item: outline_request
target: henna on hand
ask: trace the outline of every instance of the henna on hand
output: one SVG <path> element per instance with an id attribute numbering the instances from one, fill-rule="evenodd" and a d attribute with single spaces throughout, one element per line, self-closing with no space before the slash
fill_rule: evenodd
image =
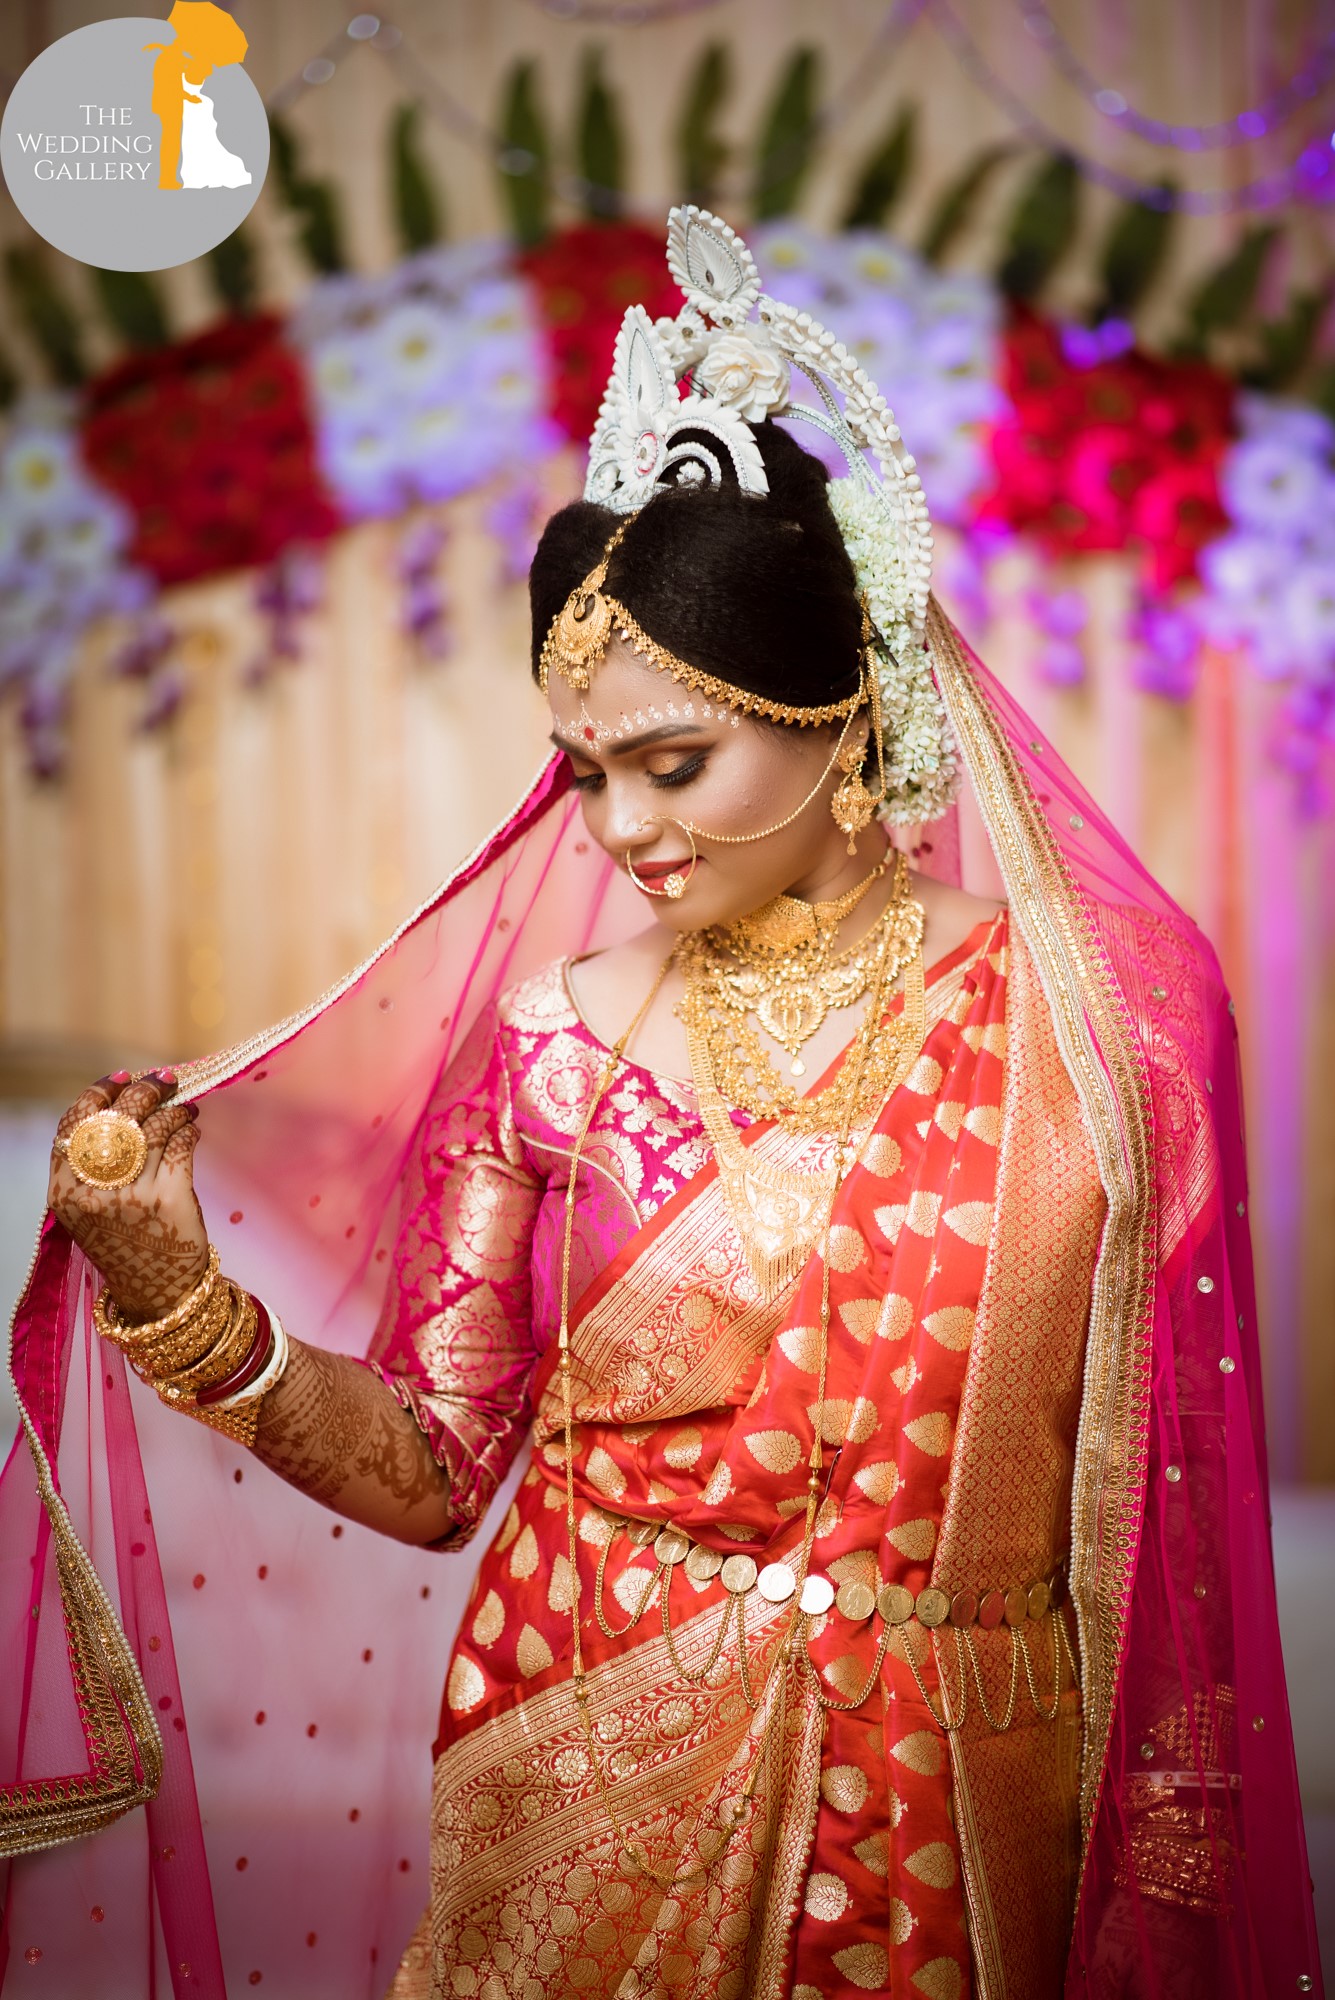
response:
<path id="1" fill-rule="evenodd" d="M 116 1208 L 103 1213 L 93 1226 L 80 1230 L 80 1245 L 98 1268 L 114 1297 L 131 1318 L 147 1320 L 165 1314 L 196 1285 L 207 1263 L 207 1246 L 201 1259 L 199 1241 L 162 1212 L 161 1201 L 144 1201 L 126 1190 Z"/>
<path id="2" fill-rule="evenodd" d="M 380 1378 L 353 1359 L 292 1339 L 286 1371 L 262 1403 L 253 1452 L 284 1480 L 335 1511 L 408 1543 L 436 1541 L 450 1529 L 450 1483 L 422 1431 Z"/>

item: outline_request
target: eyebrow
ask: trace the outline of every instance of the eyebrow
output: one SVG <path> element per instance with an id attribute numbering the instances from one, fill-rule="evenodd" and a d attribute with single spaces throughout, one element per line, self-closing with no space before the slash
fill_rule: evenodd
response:
<path id="1" fill-rule="evenodd" d="M 698 736 L 707 732 L 697 724 L 668 724 L 642 732 L 638 735 L 595 746 L 598 752 L 619 757 L 662 740 L 687 736 Z M 573 743 L 553 730 L 549 738 L 556 748 L 573 756 L 590 757 L 592 748 L 585 743 Z"/>

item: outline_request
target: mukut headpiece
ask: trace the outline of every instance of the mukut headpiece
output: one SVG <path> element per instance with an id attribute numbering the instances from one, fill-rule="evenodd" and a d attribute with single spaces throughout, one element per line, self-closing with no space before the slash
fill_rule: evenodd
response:
<path id="1" fill-rule="evenodd" d="M 861 689 L 844 700 L 808 707 L 777 703 L 733 686 L 677 658 L 642 629 L 626 606 L 604 591 L 609 562 L 629 523 L 621 522 L 596 565 L 555 617 L 539 658 L 539 679 L 545 689 L 552 668 L 582 692 L 614 633 L 678 681 L 709 698 L 785 723 L 811 724 L 846 718 L 865 703 L 880 710 L 888 791 L 880 810 L 891 821 L 909 823 L 936 817 L 948 808 L 958 783 L 958 758 L 924 645 L 933 538 L 921 481 L 885 399 L 838 339 L 809 315 L 764 294 L 750 249 L 727 223 L 691 205 L 669 212 L 667 263 L 686 300 L 676 318 L 651 321 L 641 305 L 628 308 L 617 340 L 612 372 L 591 441 L 584 497 L 629 518 L 663 486 L 735 484 L 744 492 L 765 496 L 768 478 L 750 425 L 774 414 L 814 425 L 837 443 L 849 469 L 828 490 L 872 628 Z M 794 368 L 815 387 L 818 403 L 792 399 Z M 683 398 L 677 385 L 688 374 L 691 392 Z"/>

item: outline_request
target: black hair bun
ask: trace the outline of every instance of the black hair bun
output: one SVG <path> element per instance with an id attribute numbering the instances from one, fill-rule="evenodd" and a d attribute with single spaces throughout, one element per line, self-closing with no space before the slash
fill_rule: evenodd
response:
<path id="1" fill-rule="evenodd" d="M 854 694 L 861 678 L 861 615 L 853 569 L 828 500 L 826 468 L 780 426 L 768 420 L 753 427 L 770 486 L 766 496 L 747 495 L 734 485 L 665 487 L 632 519 L 609 564 L 608 586 L 655 641 L 685 661 L 739 688 L 779 702 L 818 707 Z M 589 502 L 577 502 L 555 513 L 545 527 L 530 572 L 534 669 L 551 623 L 574 588 L 597 562 L 622 516 Z"/>

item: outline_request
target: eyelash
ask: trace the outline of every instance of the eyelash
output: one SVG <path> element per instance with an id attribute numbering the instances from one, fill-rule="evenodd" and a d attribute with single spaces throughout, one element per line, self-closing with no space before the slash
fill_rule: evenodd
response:
<path id="1" fill-rule="evenodd" d="M 702 755 L 695 755 L 682 764 L 667 772 L 659 774 L 650 774 L 651 781 L 654 785 L 665 788 L 685 784 L 698 775 L 704 767 L 705 759 Z"/>
<path id="2" fill-rule="evenodd" d="M 701 754 L 687 759 L 683 764 L 666 773 L 648 774 L 652 784 L 660 788 L 668 788 L 686 784 L 696 777 L 704 767 L 705 759 Z M 582 793 L 593 792 L 604 783 L 603 774 L 598 772 L 572 776 L 573 788 Z"/>

